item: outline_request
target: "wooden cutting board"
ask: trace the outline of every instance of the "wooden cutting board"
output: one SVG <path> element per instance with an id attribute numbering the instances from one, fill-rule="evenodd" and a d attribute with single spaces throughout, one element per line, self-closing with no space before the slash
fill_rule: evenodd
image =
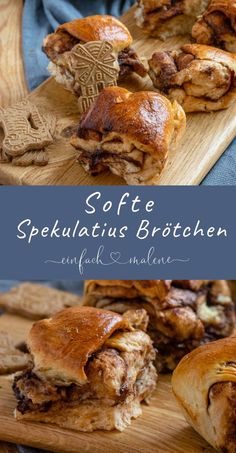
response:
<path id="1" fill-rule="evenodd" d="M 11 389 L 12 376 L 1 376 L 0 381 L 0 440 L 49 450 L 61 453 L 103 453 L 108 451 L 116 453 L 133 453 L 137 452 L 148 453 L 154 452 L 165 453 L 214 453 L 213 449 L 197 434 L 192 430 L 183 417 L 171 392 L 170 376 L 164 376 L 160 377 L 157 389 L 151 402 L 150 406 L 143 405 L 143 415 L 136 420 L 133 420 L 132 425 L 123 432 L 106 432 L 80 433 L 61 429 L 55 426 L 29 422 L 19 422 L 14 419 L 13 414 L 16 402 Z M 20 317 L 11 315 L 2 315 L 0 319 L 0 330 L 9 331 L 16 343 L 24 341 L 31 326 L 31 322 Z"/>
<path id="2" fill-rule="evenodd" d="M 62 130 L 66 127 L 79 121 L 76 101 L 72 94 L 65 90 L 53 80 L 49 79 L 29 95 L 30 100 L 43 109 L 51 112 L 57 116 L 58 120 L 56 139 L 54 144 L 50 146 L 50 163 L 45 167 L 38 167 L 32 166 L 25 168 L 15 167 L 10 164 L 0 164 L 0 184 L 25 185 L 117 185 L 124 184 L 123 180 L 109 173 L 104 173 L 95 177 L 89 176 L 76 162 L 76 151 L 69 145 L 69 139 L 61 135 Z M 187 130 L 184 137 L 176 150 L 171 153 L 166 167 L 159 180 L 160 185 L 196 185 L 200 183 L 236 135 L 236 104 L 229 109 L 221 112 L 208 114 L 192 114 L 187 117 Z M 135 48 L 141 56 L 148 58 L 157 50 L 175 48 L 188 41 L 187 37 L 170 39 L 164 43 L 156 39 L 149 38 L 134 23 L 134 9 L 132 8 L 122 19 L 133 35 Z M 123 85 L 132 91 L 147 89 L 153 89 L 149 76 L 144 80 L 134 76 L 129 82 Z"/>

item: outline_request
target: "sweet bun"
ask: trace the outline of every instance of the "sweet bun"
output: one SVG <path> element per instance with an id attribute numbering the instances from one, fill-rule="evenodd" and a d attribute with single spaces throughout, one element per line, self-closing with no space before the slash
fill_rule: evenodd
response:
<path id="1" fill-rule="evenodd" d="M 128 323 L 119 315 L 112 312 L 86 307 L 74 307 L 61 311 L 52 318 L 39 321 L 34 324 L 29 334 L 27 345 L 34 358 L 35 370 L 38 375 L 59 381 L 74 382 L 81 385 L 85 383 L 87 379 L 84 369 L 90 356 L 101 347 L 109 336 L 117 330 L 122 330 L 129 329 Z"/>
<path id="2" fill-rule="evenodd" d="M 186 122 L 184 111 L 177 102 L 171 102 L 165 97 L 155 92 L 145 91 L 132 93 L 122 87 L 110 87 L 103 90 L 89 110 L 80 121 L 77 132 L 72 138 L 71 143 L 79 152 L 78 160 L 87 171 L 95 175 L 108 168 L 113 173 L 124 178 L 128 184 L 155 184 L 165 165 L 169 153 L 179 140 L 185 130 Z"/>
<path id="3" fill-rule="evenodd" d="M 110 42 L 115 50 L 119 52 L 132 45 L 133 40 L 131 35 L 129 31 L 125 25 L 113 16 L 105 15 L 97 15 L 93 16 L 89 16 L 84 18 L 74 20 L 70 22 L 62 24 L 57 28 L 56 32 L 65 31 L 73 37 L 80 41 L 86 43 L 92 41 L 106 41 Z"/>
<path id="4" fill-rule="evenodd" d="M 12 388 L 17 401 L 15 416 L 17 420 L 51 423 L 63 428 L 89 432 L 96 430 L 111 430 L 116 429 L 122 432 L 131 422 L 132 418 L 137 418 L 142 412 L 141 401 L 148 401 L 156 385 L 157 375 L 153 362 L 156 355 L 151 339 L 143 330 L 137 329 L 133 326 L 140 320 L 142 325 L 146 323 L 145 314 L 140 311 L 130 317 L 123 317 L 113 312 L 89 307 L 73 307 L 60 312 L 50 319 L 36 322 L 31 329 L 27 343 L 31 353 L 32 360 L 26 370 L 15 375 Z"/>
<path id="5" fill-rule="evenodd" d="M 173 391 L 187 420 L 198 433 L 210 444 L 216 449 L 221 452 L 236 453 L 236 337 L 230 337 L 225 339 L 219 340 L 200 347 L 190 353 L 183 358 L 175 370 L 172 379 Z"/>
<path id="6" fill-rule="evenodd" d="M 149 74 L 153 82 L 155 88 L 166 95 L 171 101 L 176 100 L 183 108 L 187 112 L 210 112 L 228 108 L 235 101 L 236 95 L 236 56 L 217 48 L 199 44 L 186 44 L 179 50 L 156 52 L 149 61 Z"/>

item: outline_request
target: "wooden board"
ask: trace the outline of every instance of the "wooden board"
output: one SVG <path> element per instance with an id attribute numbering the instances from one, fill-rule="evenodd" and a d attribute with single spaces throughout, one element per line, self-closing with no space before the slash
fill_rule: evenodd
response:
<path id="1" fill-rule="evenodd" d="M 76 162 L 76 151 L 69 145 L 69 140 L 61 136 L 61 131 L 67 126 L 78 121 L 77 105 L 74 97 L 53 80 L 50 79 L 43 84 L 30 94 L 30 99 L 40 107 L 53 113 L 58 117 L 57 137 L 55 142 L 50 148 L 50 164 L 46 167 L 41 168 L 37 167 L 20 168 L 7 164 L 0 164 L 0 184 L 33 185 L 119 185 L 125 182 L 109 173 L 105 173 L 95 177 L 89 176 Z M 159 180 L 160 185 L 198 185 L 219 158 L 236 134 L 236 104 L 226 111 L 209 114 L 188 114 L 186 134 L 177 149 L 171 153 L 166 167 Z M 155 50 L 175 48 L 188 41 L 188 38 L 172 38 L 164 43 L 156 39 L 148 38 L 134 23 L 134 12 L 132 8 L 122 19 L 130 30 L 134 38 L 134 47 L 140 54 L 148 59 Z M 131 90 L 154 89 L 148 77 L 144 80 L 134 76 L 125 87 Z"/>
<path id="2" fill-rule="evenodd" d="M 1 45 L 0 58 L 0 106 L 5 107 L 16 102 L 26 96 L 27 92 L 22 55 L 21 28 L 21 24 L 23 4 L 23 0 L 0 0 L 0 41 Z"/>
<path id="3" fill-rule="evenodd" d="M 56 452 L 63 453 L 102 453 L 108 451 L 118 453 L 133 453 L 137 452 L 148 453 L 154 452 L 167 453 L 214 453 L 213 449 L 197 434 L 190 427 L 184 419 L 171 392 L 170 376 L 161 376 L 158 386 L 150 406 L 143 405 L 143 415 L 136 420 L 133 420 L 132 425 L 122 433 L 116 432 L 106 432 L 80 433 L 61 429 L 55 426 L 38 423 L 16 421 L 13 416 L 16 401 L 11 390 L 12 376 L 0 377 L 0 440 L 46 449 Z M 10 331 L 16 343 L 25 340 L 31 325 L 30 321 L 11 315 L 2 315 L 0 319 L 0 330 Z"/>

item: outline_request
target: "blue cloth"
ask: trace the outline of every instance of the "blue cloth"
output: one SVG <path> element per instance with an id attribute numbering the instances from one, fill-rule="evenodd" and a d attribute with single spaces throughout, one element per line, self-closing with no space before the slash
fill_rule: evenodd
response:
<path id="1" fill-rule="evenodd" d="M 88 0 L 84 1 L 78 0 L 25 0 L 23 16 L 23 49 L 25 69 L 28 85 L 31 90 L 35 88 L 47 78 L 48 74 L 47 70 L 48 60 L 45 54 L 41 50 L 43 38 L 49 33 L 53 32 L 56 27 L 60 24 L 82 16 L 96 14 L 110 14 L 119 16 L 134 3 L 135 0 Z M 236 185 L 236 141 L 234 141 L 225 152 L 223 156 L 209 173 L 202 183 L 204 185 Z"/>
<path id="2" fill-rule="evenodd" d="M 236 138 L 230 145 L 203 181 L 202 184 L 205 185 L 216 185 L 220 186 L 226 185 L 231 186 L 236 185 Z"/>

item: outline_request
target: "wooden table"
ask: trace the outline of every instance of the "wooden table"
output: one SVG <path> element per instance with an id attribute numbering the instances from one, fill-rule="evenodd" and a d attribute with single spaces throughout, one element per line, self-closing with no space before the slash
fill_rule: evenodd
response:
<path id="1" fill-rule="evenodd" d="M 0 3 L 0 78 L 0 106 L 5 107 L 23 98 L 27 93 L 27 87 L 24 73 L 24 69 L 22 56 L 21 35 L 21 24 L 23 5 L 23 0 L 1 0 Z"/>
<path id="2" fill-rule="evenodd" d="M 21 47 L 21 23 L 23 4 L 23 0 L 1 0 L 0 5 L 0 72 L 0 106 L 5 107 L 23 98 L 27 93 L 27 88 L 24 71 Z M 17 453 L 17 450 L 15 446 L 11 444 L 0 442 L 0 453 Z"/>

